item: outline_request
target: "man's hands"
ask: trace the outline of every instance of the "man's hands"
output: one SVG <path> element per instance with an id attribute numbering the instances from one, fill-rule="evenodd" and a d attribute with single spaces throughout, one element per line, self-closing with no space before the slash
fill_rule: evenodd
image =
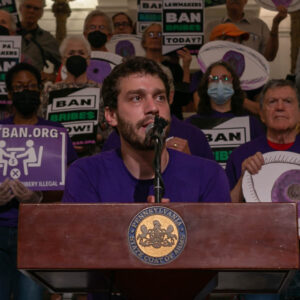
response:
<path id="1" fill-rule="evenodd" d="M 14 196 L 14 195 L 11 190 L 10 185 L 10 181 L 7 177 L 4 182 L 0 185 L 0 206 L 4 205 L 10 201 Z"/>
<path id="2" fill-rule="evenodd" d="M 241 168 L 241 175 L 237 183 L 230 193 L 232 201 L 233 202 L 237 203 L 239 202 L 243 202 L 242 181 L 243 176 L 246 170 L 251 174 L 257 174 L 260 170 L 261 169 L 264 162 L 263 156 L 261 152 L 256 152 L 254 155 L 249 157 L 243 161 Z"/>
<path id="3" fill-rule="evenodd" d="M 251 174 L 257 174 L 260 170 L 263 164 L 264 164 L 264 160 L 263 156 L 261 152 L 256 152 L 254 155 L 249 157 L 243 161 L 242 166 L 242 171 L 241 176 L 243 176 L 246 170 Z"/>
<path id="4" fill-rule="evenodd" d="M 166 144 L 167 148 L 169 148 L 182 152 L 189 154 L 191 154 L 188 143 L 188 141 L 184 139 L 177 137 L 171 137 L 166 140 Z"/>
<path id="5" fill-rule="evenodd" d="M 39 203 L 42 199 L 42 194 L 43 193 L 39 192 L 32 191 L 27 188 L 18 180 L 11 180 L 7 178 L 6 178 L 4 182 L 0 185 L 0 206 L 4 205 L 10 201 L 14 198 L 18 198 L 16 199 L 21 203 Z"/>

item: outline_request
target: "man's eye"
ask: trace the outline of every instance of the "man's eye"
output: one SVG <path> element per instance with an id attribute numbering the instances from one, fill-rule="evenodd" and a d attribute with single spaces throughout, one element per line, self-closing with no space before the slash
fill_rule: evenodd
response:
<path id="1" fill-rule="evenodd" d="M 158 95 L 157 98 L 158 101 L 162 101 L 161 102 L 166 100 L 166 96 L 164 95 Z"/>
<path id="2" fill-rule="evenodd" d="M 141 96 L 136 95 L 136 96 L 131 97 L 131 100 L 134 102 L 139 102 L 141 100 Z"/>

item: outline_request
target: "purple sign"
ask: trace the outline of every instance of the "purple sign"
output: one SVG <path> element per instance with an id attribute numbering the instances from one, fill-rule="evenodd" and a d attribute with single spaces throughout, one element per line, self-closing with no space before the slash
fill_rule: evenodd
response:
<path id="1" fill-rule="evenodd" d="M 47 126 L 17 125 L 0 125 L 0 182 L 2 182 L 7 178 L 20 180 L 25 186 L 32 190 L 63 190 L 65 183 L 66 161 L 66 145 L 67 132 L 65 128 Z"/>
<path id="2" fill-rule="evenodd" d="M 272 1 L 274 4 L 276 8 L 278 6 L 281 5 L 285 7 L 288 8 L 292 1 L 293 0 L 272 0 Z"/>

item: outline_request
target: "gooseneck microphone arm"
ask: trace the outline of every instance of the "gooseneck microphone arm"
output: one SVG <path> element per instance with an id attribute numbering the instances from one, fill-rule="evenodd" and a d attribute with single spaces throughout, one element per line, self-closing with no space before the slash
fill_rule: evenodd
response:
<path id="1" fill-rule="evenodd" d="M 154 167 L 154 189 L 155 203 L 160 203 L 165 191 L 164 184 L 161 174 L 161 155 L 163 147 L 165 131 L 164 130 L 168 123 L 165 119 L 155 116 L 154 123 L 150 124 L 150 125 L 147 131 L 147 138 L 154 141 L 154 148 L 155 152 L 153 165 Z"/>

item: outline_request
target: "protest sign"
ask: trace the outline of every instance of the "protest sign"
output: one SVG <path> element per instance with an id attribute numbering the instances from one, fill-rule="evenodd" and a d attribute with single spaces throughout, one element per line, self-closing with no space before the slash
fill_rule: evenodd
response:
<path id="1" fill-rule="evenodd" d="M 191 123 L 199 128 L 203 131 L 206 136 L 208 142 L 213 152 L 215 160 L 224 168 L 225 168 L 229 156 L 233 150 L 246 142 L 250 141 L 250 123 L 249 116 L 242 116 L 244 117 L 224 118 L 191 118 Z"/>
<path id="2" fill-rule="evenodd" d="M 262 7 L 268 10 L 275 11 L 277 12 L 277 6 L 281 5 L 287 8 L 288 13 L 298 11 L 300 8 L 300 0 L 256 0 L 257 4 Z"/>
<path id="3" fill-rule="evenodd" d="M 7 92 L 5 84 L 5 76 L 8 70 L 16 64 L 20 62 L 21 56 L 21 37 L 19 36 L 0 36 L 0 104 L 10 104 L 10 102 L 7 97 Z"/>
<path id="4" fill-rule="evenodd" d="M 142 35 L 142 34 L 147 27 L 153 23 L 161 23 L 162 21 L 162 0 L 138 0 L 137 5 L 137 23 L 136 30 L 138 35 Z"/>
<path id="5" fill-rule="evenodd" d="M 2 183 L 6 178 L 17 179 L 23 183 L 27 187 L 32 190 L 60 190 L 64 189 L 65 182 L 66 162 L 66 143 L 67 133 L 65 128 L 46 126 L 18 125 L 0 125 L 0 182 Z"/>
<path id="6" fill-rule="evenodd" d="M 120 56 L 124 57 L 141 56 L 145 56 L 145 51 L 142 46 L 141 43 L 141 37 L 133 34 L 120 34 L 116 35 L 113 35 L 109 42 L 106 45 L 107 49 L 111 52 L 115 53 Z"/>
<path id="7" fill-rule="evenodd" d="M 204 4 L 202 0 L 163 0 L 163 55 L 186 46 L 189 49 L 191 54 L 197 55 L 200 47 L 203 44 L 204 38 L 203 28 L 204 24 Z"/>
<path id="8" fill-rule="evenodd" d="M 260 171 L 256 174 L 250 174 L 247 170 L 244 175 L 242 182 L 242 188 L 244 197 L 246 202 L 292 202 L 299 203 L 300 199 L 300 154 L 287 151 L 274 151 L 263 154 L 264 162 Z M 298 222 L 300 225 L 300 207 L 298 204 Z M 298 227 L 299 234 L 300 236 L 300 227 Z"/>
<path id="9" fill-rule="evenodd" d="M 268 81 L 270 72 L 269 63 L 265 58 L 265 57 L 255 50 L 244 45 L 226 41 L 213 41 L 205 44 L 200 50 L 198 54 L 198 62 L 203 74 L 212 63 L 219 61 L 225 61 L 230 64 L 239 77 L 241 84 L 242 90 L 251 90 L 256 89 L 264 85 Z"/>
<path id="10" fill-rule="evenodd" d="M 47 108 L 47 119 L 51 121 L 62 123 L 66 127 L 74 145 L 96 144 L 96 139 L 97 129 L 99 118 L 99 106 L 100 88 L 68 88 L 50 91 L 49 96 L 49 100 Z"/>

